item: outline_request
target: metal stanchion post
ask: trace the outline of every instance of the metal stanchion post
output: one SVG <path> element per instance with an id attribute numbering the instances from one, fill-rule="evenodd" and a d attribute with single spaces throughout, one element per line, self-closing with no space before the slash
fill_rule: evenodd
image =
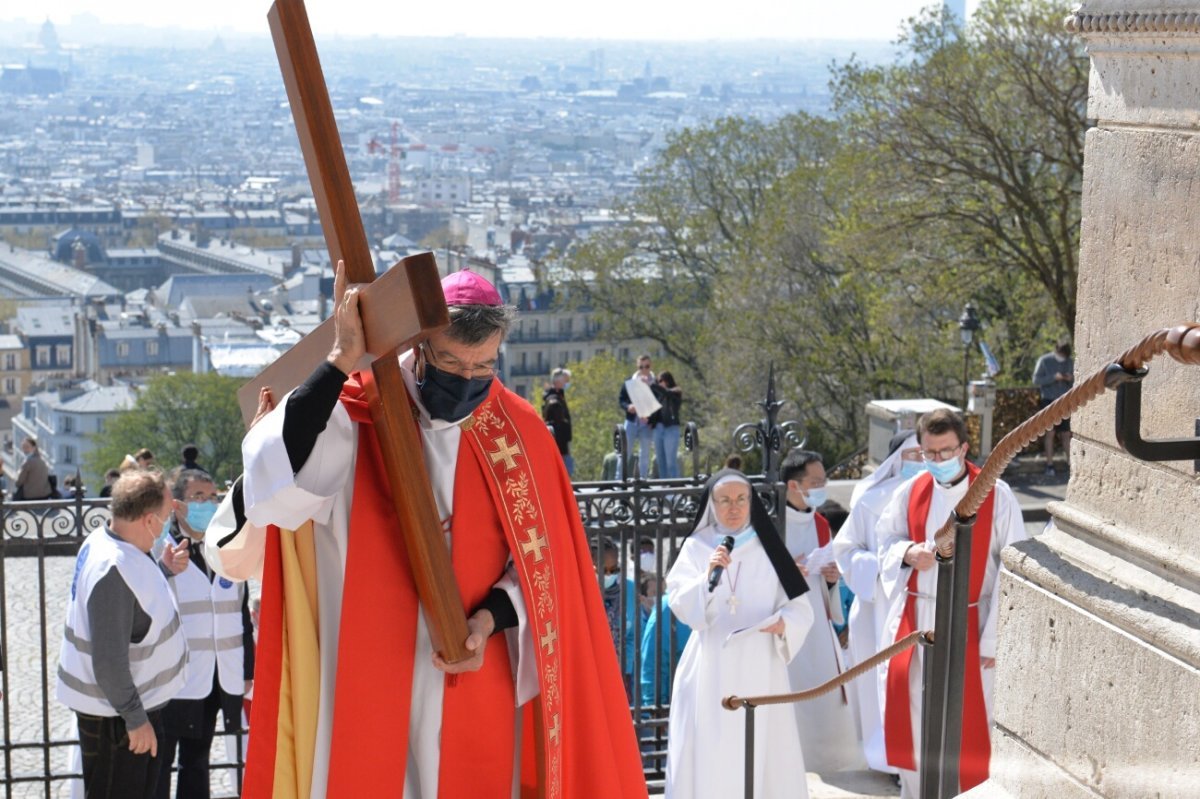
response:
<path id="1" fill-rule="evenodd" d="M 745 799 L 754 799 L 754 750 L 755 728 L 754 706 L 746 703 L 745 708 L 746 714 L 746 729 L 745 736 L 746 740 L 745 753 L 745 790 L 744 795 Z"/>
<path id="2" fill-rule="evenodd" d="M 956 518 L 955 557 L 959 564 L 954 573 L 952 583 L 947 680 L 945 687 L 945 701 L 943 713 L 943 743 L 940 798 L 945 799 L 958 795 L 963 718 L 963 700 L 966 668 L 981 668 L 979 663 L 966 663 L 967 641 L 969 633 L 967 629 L 972 555 L 972 535 L 976 517 L 971 516 L 965 519 Z"/>
<path id="3" fill-rule="evenodd" d="M 942 794 L 942 768 L 945 745 L 946 689 L 948 678 L 950 639 L 952 623 L 953 604 L 950 600 L 957 561 L 956 557 L 945 558 L 937 554 L 937 582 L 935 606 L 935 639 L 932 652 L 927 653 L 933 662 L 926 672 L 927 680 L 923 693 L 923 722 L 928 724 L 922 735 L 924 747 L 920 764 L 921 782 L 921 799 L 939 799 Z"/>

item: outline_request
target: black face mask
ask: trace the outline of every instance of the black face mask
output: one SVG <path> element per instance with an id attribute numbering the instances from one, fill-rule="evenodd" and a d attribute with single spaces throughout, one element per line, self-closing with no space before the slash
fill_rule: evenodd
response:
<path id="1" fill-rule="evenodd" d="M 466 378 L 440 370 L 431 364 L 425 363 L 424 378 L 418 385 L 421 401 L 432 418 L 451 422 L 460 420 L 471 414 L 487 397 L 493 378 Z"/>

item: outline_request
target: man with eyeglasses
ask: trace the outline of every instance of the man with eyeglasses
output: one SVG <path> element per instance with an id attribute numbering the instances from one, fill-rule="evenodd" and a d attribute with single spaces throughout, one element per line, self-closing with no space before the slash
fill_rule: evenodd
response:
<path id="1" fill-rule="evenodd" d="M 632 401 L 627 387 L 623 383 L 619 396 L 619 404 L 625 414 L 624 428 L 630 455 L 637 451 L 636 476 L 649 477 L 651 473 L 651 454 L 653 450 L 653 426 L 649 419 L 650 414 L 641 412 Z M 637 367 L 630 379 L 643 382 L 654 387 L 655 379 L 650 356 L 644 353 L 637 360 Z M 618 479 L 622 478 L 623 463 L 618 462 Z"/>
<path id="2" fill-rule="evenodd" d="M 880 579 L 888 607 L 880 644 L 889 644 L 915 630 L 934 630 L 936 589 L 934 537 L 979 473 L 979 468 L 966 460 L 969 444 L 965 423 L 956 413 L 944 408 L 924 414 L 917 424 L 917 439 L 927 469 L 899 487 L 875 528 L 880 542 Z M 1026 537 L 1019 504 L 1007 484 L 999 480 L 979 510 L 973 531 L 971 564 L 960 563 L 957 567 L 971 569 L 969 598 L 960 780 L 961 790 L 965 791 L 987 779 L 990 756 L 990 726 L 996 646 L 1000 557 L 1001 549 Z M 884 670 L 884 734 L 888 763 L 900 770 L 902 797 L 917 797 L 919 788 L 918 766 L 921 735 L 923 651 L 915 647 L 893 658 Z"/>
<path id="3" fill-rule="evenodd" d="M 400 796 L 429 799 L 440 796 L 647 796 L 626 695 L 577 506 L 558 446 L 536 410 L 494 378 L 500 346 L 516 312 L 484 277 L 468 271 L 455 272 L 441 281 L 451 323 L 400 356 L 401 371 L 431 486 L 467 615 L 466 662 L 447 664 L 434 651 L 399 530 L 366 396 L 372 385 L 372 373 L 354 371 L 365 354 L 357 287 L 347 286 L 340 264 L 335 281 L 335 342 L 326 362 L 273 409 L 268 395 L 243 443 L 244 473 L 208 529 L 206 550 L 220 573 L 239 580 L 262 574 L 263 590 L 245 794 L 250 799 L 285 793 L 299 797 Z M 289 785 L 275 786 L 276 775 L 287 773 Z"/>
<path id="4" fill-rule="evenodd" d="M 178 749 L 179 761 L 175 795 L 178 799 L 206 799 L 210 796 L 209 764 L 218 711 L 223 715 L 226 731 L 240 729 L 243 696 L 249 692 L 254 672 L 254 641 L 247 586 L 217 575 L 205 561 L 202 544 L 219 499 L 211 475 L 200 469 L 182 469 L 172 484 L 172 519 L 168 528 L 171 539 L 178 544 L 188 540 L 192 554 L 189 567 L 169 580 L 175 594 L 189 648 L 186 685 L 163 710 L 162 767 L 156 797 L 166 799 L 171 795 L 171 767 Z"/>

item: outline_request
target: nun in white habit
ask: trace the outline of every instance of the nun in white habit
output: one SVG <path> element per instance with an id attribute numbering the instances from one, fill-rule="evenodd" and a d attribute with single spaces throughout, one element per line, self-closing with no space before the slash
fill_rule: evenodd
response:
<path id="1" fill-rule="evenodd" d="M 813 624 L 812 605 L 801 596 L 809 589 L 767 513 L 742 473 L 726 468 L 710 478 L 697 515 L 697 523 L 667 576 L 668 605 L 677 618 L 693 629 L 676 672 L 670 709 L 666 792 L 668 799 L 725 799 L 743 794 L 745 761 L 745 710 L 728 711 L 719 704 L 724 697 L 787 693 L 790 689 L 787 668 Z M 795 713 L 787 704 L 756 709 L 754 772 L 757 799 L 807 799 L 806 774 Z M 710 575 L 717 566 L 724 568 L 714 589 L 709 589 Z M 726 536 L 734 538 L 732 552 L 721 545 Z"/>
<path id="2" fill-rule="evenodd" d="M 844 579 L 855 596 L 848 618 L 850 666 L 862 662 L 884 647 L 880 639 L 887 607 L 879 577 L 878 539 L 875 532 L 876 524 L 894 493 L 903 483 L 920 473 L 924 468 L 915 432 L 907 431 L 896 435 L 890 443 L 890 454 L 872 474 L 857 483 L 851 497 L 849 516 L 833 542 L 833 553 Z M 882 721 L 880 671 L 876 669 L 852 682 L 864 753 L 868 766 L 875 770 L 895 774 L 897 769 L 887 764 Z"/>

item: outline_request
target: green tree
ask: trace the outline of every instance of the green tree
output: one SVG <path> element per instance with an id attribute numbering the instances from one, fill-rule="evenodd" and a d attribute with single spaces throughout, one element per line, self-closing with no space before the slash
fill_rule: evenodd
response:
<path id="1" fill-rule="evenodd" d="M 913 240 L 929 258 L 927 270 L 943 270 L 959 282 L 972 282 L 979 301 L 1010 317 L 1021 315 L 1017 302 L 1038 312 L 1019 321 L 1025 326 L 1047 312 L 1067 331 L 1074 328 L 1081 184 L 1089 65 L 1080 39 L 1066 31 L 1062 23 L 1070 4 L 1051 0 L 984 0 L 965 28 L 959 28 L 950 13 L 931 8 L 907 24 L 898 42 L 900 50 L 894 63 L 872 67 L 853 61 L 835 69 L 835 109 L 853 135 L 862 180 L 856 192 L 862 221 L 880 238 Z M 1047 300 L 1038 304 L 1035 286 Z"/>
<path id="2" fill-rule="evenodd" d="M 245 431 L 236 396 L 242 381 L 212 373 L 198 374 L 180 373 L 152 378 L 140 393 L 132 409 L 114 418 L 95 439 L 95 445 L 85 460 L 90 474 L 103 475 L 106 470 L 119 465 L 125 456 L 143 447 L 150 448 L 164 469 L 176 465 L 181 447 L 192 442 L 200 449 L 199 461 L 219 482 L 236 477 L 241 471 L 240 443 Z"/>

